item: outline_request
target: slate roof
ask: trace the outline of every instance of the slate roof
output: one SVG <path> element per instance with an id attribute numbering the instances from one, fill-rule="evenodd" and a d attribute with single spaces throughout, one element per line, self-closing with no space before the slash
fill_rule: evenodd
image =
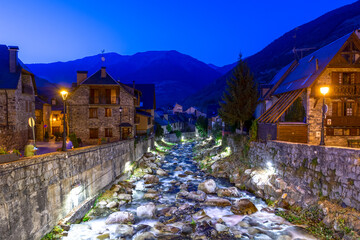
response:
<path id="1" fill-rule="evenodd" d="M 145 111 L 139 110 L 141 109 L 136 109 L 136 113 L 147 117 L 151 117 L 152 115 L 149 113 Z"/>
<path id="2" fill-rule="evenodd" d="M 119 83 L 112 77 L 107 73 L 105 78 L 101 78 L 101 69 L 99 70 L 90 76 L 81 83 L 81 85 L 119 85 Z"/>
<path id="3" fill-rule="evenodd" d="M 138 109 L 154 109 L 156 108 L 155 97 L 155 84 L 135 84 L 135 89 L 139 90 L 142 93 L 139 101 L 143 103 L 142 106 L 138 107 Z M 134 85 L 130 84 L 126 84 L 131 87 Z"/>
<path id="4" fill-rule="evenodd" d="M 323 71 L 329 63 L 345 43 L 353 33 L 353 32 L 344 36 L 325 46 L 303 58 L 298 62 L 283 80 L 280 84 L 273 93 L 273 95 L 276 95 L 296 90 L 305 88 L 310 87 L 317 78 Z M 271 82 L 275 84 L 277 81 L 281 80 L 281 76 L 283 76 L 292 63 L 281 69 Z M 316 59 L 318 59 L 318 70 L 316 70 Z"/>
<path id="5" fill-rule="evenodd" d="M 36 86 L 34 76 L 33 74 L 27 66 L 18 59 L 17 64 L 17 68 L 15 73 L 10 73 L 9 66 L 9 53 L 8 46 L 4 45 L 0 45 L 0 89 L 16 89 L 19 81 L 22 70 L 26 71 L 33 76 L 33 84 L 35 92 L 36 94 Z"/>

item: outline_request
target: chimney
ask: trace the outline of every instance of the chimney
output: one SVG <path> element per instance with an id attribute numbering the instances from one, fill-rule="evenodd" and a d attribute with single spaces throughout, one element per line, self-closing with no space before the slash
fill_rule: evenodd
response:
<path id="1" fill-rule="evenodd" d="M 8 46 L 9 52 L 9 69 L 10 73 L 15 73 L 17 69 L 18 53 L 19 48 L 16 46 Z"/>
<path id="2" fill-rule="evenodd" d="M 106 78 L 106 67 L 101 67 L 101 78 Z"/>
<path id="3" fill-rule="evenodd" d="M 87 76 L 88 72 L 86 71 L 77 71 L 77 86 L 79 86 L 86 78 L 87 80 Z"/>

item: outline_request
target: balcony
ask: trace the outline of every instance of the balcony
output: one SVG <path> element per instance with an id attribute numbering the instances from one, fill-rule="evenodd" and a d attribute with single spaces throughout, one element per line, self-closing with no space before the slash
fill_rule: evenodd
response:
<path id="1" fill-rule="evenodd" d="M 333 85 L 332 87 L 333 89 L 331 94 L 330 92 L 331 97 L 360 97 L 360 84 L 352 84 L 350 85 Z"/>
<path id="2" fill-rule="evenodd" d="M 119 105 L 119 98 L 117 97 L 110 97 L 112 98 L 105 96 L 101 96 L 99 97 L 90 97 L 89 100 L 89 104 L 102 105 Z"/>
<path id="3" fill-rule="evenodd" d="M 360 127 L 360 117 L 358 116 L 348 116 L 344 117 L 327 117 L 325 121 L 326 126 L 331 127 Z"/>

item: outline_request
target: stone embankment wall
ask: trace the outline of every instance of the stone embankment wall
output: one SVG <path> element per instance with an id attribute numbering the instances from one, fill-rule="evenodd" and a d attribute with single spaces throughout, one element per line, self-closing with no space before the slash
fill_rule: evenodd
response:
<path id="1" fill-rule="evenodd" d="M 271 177 L 262 184 L 261 178 L 254 178 L 256 171 L 251 171 L 245 172 L 250 178 L 248 185 L 256 187 L 255 191 L 259 191 L 267 197 L 280 195 L 287 192 L 289 201 L 295 202 L 302 205 L 310 204 L 324 197 L 333 200 L 338 201 L 356 209 L 360 211 L 360 149 L 356 149 L 339 147 L 333 147 L 291 143 L 285 142 L 270 141 L 266 143 L 252 142 L 249 152 L 249 160 L 253 166 L 258 166 L 264 171 L 259 171 L 263 176 L 267 174 Z M 273 190 L 270 186 L 274 186 Z"/>
<path id="2" fill-rule="evenodd" d="M 66 152 L 58 152 L 22 159 L 18 161 L 4 164 L 0 164 L 0 239 L 13 240 L 27 239 L 25 240 L 39 239 L 63 218 L 75 209 L 94 197 L 102 190 L 113 183 L 123 172 L 126 162 L 137 160 L 153 145 L 153 138 L 137 144 L 135 149 L 134 141 L 130 140 L 96 146 L 86 147 Z"/>
<path id="3" fill-rule="evenodd" d="M 170 134 L 166 134 L 164 137 L 165 141 L 173 143 L 177 143 L 181 142 L 182 137 L 185 140 L 192 139 L 196 137 L 196 132 L 182 132 L 181 138 L 177 138 L 176 134 L 174 133 Z"/>

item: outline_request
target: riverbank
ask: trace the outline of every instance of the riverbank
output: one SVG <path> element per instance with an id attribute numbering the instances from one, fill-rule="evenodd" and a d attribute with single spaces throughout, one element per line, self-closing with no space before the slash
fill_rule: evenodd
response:
<path id="1" fill-rule="evenodd" d="M 203 141 L 196 150 L 196 158 L 201 167 L 215 177 L 220 177 L 227 178 L 239 188 L 250 191 L 267 202 L 270 206 L 274 206 L 277 211 L 277 215 L 281 216 L 295 224 L 304 226 L 308 231 L 320 239 L 357 239 L 360 232 L 360 214 L 355 209 L 348 207 L 341 201 L 330 201 L 328 197 L 317 193 L 321 193 L 321 187 L 325 184 L 320 184 L 320 192 L 318 185 L 314 186 L 311 183 L 304 187 L 306 181 L 313 182 L 314 185 L 320 183 L 315 181 L 316 180 L 321 182 L 322 176 L 317 177 L 316 168 L 321 160 L 310 160 L 316 158 L 309 158 L 309 165 L 299 166 L 298 169 L 294 167 L 289 169 L 292 162 L 288 163 L 281 159 L 281 157 L 293 161 L 291 157 L 294 152 L 292 149 L 289 153 L 284 151 L 284 147 L 275 149 L 275 146 L 265 147 L 259 143 L 249 143 L 246 138 L 237 137 L 226 140 L 225 145 L 217 145 L 214 141 L 210 139 Z M 227 154 L 226 147 L 224 147 L 229 145 L 233 151 L 231 154 Z M 305 159 L 308 152 L 303 151 L 298 153 Z M 306 170 L 307 166 L 314 169 L 314 173 L 311 172 Z M 279 171 L 281 165 L 287 172 Z M 327 189 L 331 195 L 331 189 Z M 334 156 L 332 161 L 334 164 Z M 314 177 L 309 179 L 310 176 Z"/>
<path id="2" fill-rule="evenodd" d="M 225 179 L 215 178 L 200 170 L 193 158 L 193 147 L 202 142 L 191 142 L 174 145 L 163 142 L 155 144 L 162 152 L 147 153 L 136 163 L 129 166 L 128 178 L 116 183 L 97 200 L 94 206 L 79 223 L 63 226 L 63 230 L 56 227 L 55 231 L 62 231 L 63 240 L 92 239 L 133 239 L 137 240 L 146 239 L 280 239 L 315 239 L 301 228 L 295 226 L 276 215 L 273 208 L 267 206 L 264 201 L 250 193 L 239 189 Z M 230 153 L 223 153 L 224 157 Z"/>

